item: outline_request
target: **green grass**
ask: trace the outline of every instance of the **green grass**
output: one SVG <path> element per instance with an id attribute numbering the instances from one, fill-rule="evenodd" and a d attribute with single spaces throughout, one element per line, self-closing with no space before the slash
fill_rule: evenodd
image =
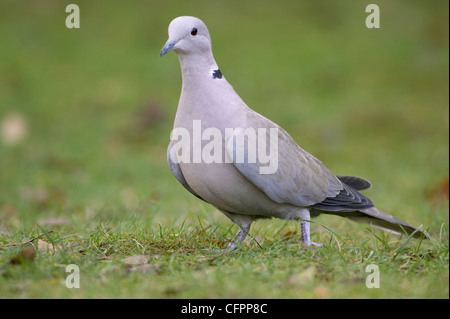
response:
<path id="1" fill-rule="evenodd" d="M 448 1 L 381 1 L 381 30 L 367 30 L 364 24 L 366 3 L 351 1 L 287 1 L 280 3 L 259 0 L 258 7 L 241 1 L 199 1 L 197 7 L 184 1 L 167 4 L 163 2 L 78 1 L 81 12 L 81 30 L 65 29 L 65 2 L 53 0 L 36 2 L 4 0 L 0 4 L 0 123 L 18 113 L 27 130 L 24 138 L 13 145 L 0 141 L 0 298 L 449 298 L 448 241 L 448 199 L 439 186 L 449 175 L 448 68 Z M 178 15 L 196 15 L 209 25 L 216 59 L 225 76 L 249 106 L 283 126 L 301 146 L 323 161 L 334 173 L 361 176 L 371 181 L 374 188 L 364 192 L 383 210 L 415 226 L 423 225 L 433 237 L 429 242 L 391 235 L 335 216 L 321 216 L 312 224 L 313 240 L 328 245 L 322 249 L 307 250 L 299 244 L 300 228 L 295 221 L 265 220 L 253 224 L 250 235 L 236 253 L 216 254 L 203 249 L 223 247 L 238 230 L 222 214 L 187 193 L 171 174 L 164 159 L 181 86 L 180 67 L 174 53 L 159 59 L 159 51 L 167 39 L 167 24 Z M 65 284 L 67 264 L 80 266 L 80 289 L 67 289 Z M 380 289 L 367 289 L 365 283 L 368 263 L 380 266 Z M 123 258 L 146 255 L 149 266 L 125 264 Z M 18 258 L 24 248 L 32 246 L 37 250 L 33 262 Z M 49 223 L 48 218 L 63 218 L 62 226 Z"/>
<path id="2" fill-rule="evenodd" d="M 260 244 L 250 240 L 236 252 L 221 254 L 209 252 L 203 248 L 225 244 L 225 237 L 230 237 L 230 230 L 223 227 L 184 223 L 176 228 L 153 226 L 151 220 L 144 221 L 140 216 L 131 216 L 113 226 L 106 222 L 101 222 L 90 230 L 79 232 L 73 231 L 71 226 L 43 236 L 44 240 L 65 249 L 38 249 L 37 258 L 32 262 L 25 261 L 18 265 L 12 265 L 5 263 L 17 254 L 20 248 L 9 248 L 2 257 L 4 262 L 0 279 L 2 296 L 36 298 L 46 297 L 125 298 L 382 298 L 390 297 L 425 298 L 443 298 L 448 288 L 448 236 L 444 228 L 442 235 L 429 243 L 421 242 L 408 243 L 405 239 L 386 238 L 380 234 L 368 232 L 359 238 L 352 237 L 338 238 L 325 231 L 321 231 L 321 240 L 328 245 L 323 249 L 307 250 L 299 244 L 298 234 L 287 237 L 279 236 L 291 228 L 279 222 L 256 226 L 252 235 Z M 75 264 L 80 266 L 80 289 L 68 289 L 65 285 L 65 267 L 69 264 Z M 366 267 L 370 264 L 378 265 L 380 270 L 380 289 L 368 289 L 365 285 L 367 274 Z M 126 264 L 122 260 L 128 256 L 144 255 L 148 257 L 149 269 Z M 25 235 L 38 236 L 44 229 L 33 229 Z M 15 238 L 25 239 L 22 234 L 15 234 Z M 8 244 L 16 243 L 13 239 L 6 238 Z"/>

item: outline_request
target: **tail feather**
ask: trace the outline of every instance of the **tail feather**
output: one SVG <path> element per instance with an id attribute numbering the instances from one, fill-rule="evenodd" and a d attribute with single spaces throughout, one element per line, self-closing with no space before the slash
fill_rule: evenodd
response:
<path id="1" fill-rule="evenodd" d="M 393 232 L 397 234 L 405 234 L 405 233 L 409 235 L 413 234 L 413 238 L 419 238 L 430 239 L 429 235 L 425 232 L 406 223 L 374 207 L 367 208 L 353 211 L 349 212 L 347 211 L 330 211 L 312 210 L 313 217 L 322 214 L 330 214 L 348 218 L 349 219 L 356 222 L 368 224 L 381 229 Z"/>
<path id="2" fill-rule="evenodd" d="M 359 177 L 347 176 L 341 176 L 337 176 L 341 181 L 344 187 L 337 196 L 332 197 L 328 197 L 324 200 L 309 207 L 312 211 L 313 217 L 323 213 L 341 216 L 357 222 L 369 224 L 382 229 L 391 231 L 400 234 L 405 233 L 416 238 L 424 238 L 429 239 L 429 236 L 425 232 L 410 225 L 376 208 L 371 200 L 360 193 L 360 191 L 371 187 L 371 183 Z"/>
<path id="3" fill-rule="evenodd" d="M 374 207 L 359 210 L 360 214 L 356 215 L 348 216 L 348 218 L 354 221 L 369 224 L 379 228 L 392 231 L 400 234 L 405 233 L 409 235 L 413 234 L 413 238 L 422 238 L 429 239 L 429 236 L 425 232 L 410 225 L 380 210 Z M 344 212 L 341 216 L 347 217 Z"/>

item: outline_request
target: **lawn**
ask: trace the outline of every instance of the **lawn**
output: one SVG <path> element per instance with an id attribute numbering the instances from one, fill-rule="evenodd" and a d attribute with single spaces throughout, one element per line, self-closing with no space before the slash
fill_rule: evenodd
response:
<path id="1" fill-rule="evenodd" d="M 0 1 L 0 298 L 449 298 L 448 237 L 449 116 L 448 1 L 427 2 L 416 0 L 379 1 L 381 29 L 368 29 L 365 24 L 367 1 L 257 1 L 195 1 L 196 5 L 186 1 L 76 1 L 80 9 L 80 29 L 66 29 L 66 2 L 54 0 L 38 1 Z M 302 147 L 317 157 L 336 174 L 361 176 L 371 181 L 374 187 L 364 192 L 380 209 L 429 232 L 432 240 L 424 241 L 391 234 L 334 216 L 319 216 L 311 226 L 313 241 L 325 243 L 326 247 L 307 250 L 300 243 L 300 225 L 296 221 L 266 220 L 255 223 L 243 244 L 237 251 L 219 255 L 204 248 L 224 247 L 239 229 L 218 211 L 189 194 L 173 177 L 166 163 L 166 150 L 182 84 L 179 63 L 173 51 L 161 59 L 158 53 L 166 41 L 169 21 L 180 15 L 195 15 L 209 26 L 216 60 L 227 79 L 251 108 L 283 126 Z M 79 270 L 79 288 L 68 288 L 66 266 L 74 264 Z M 367 288 L 368 264 L 379 268 L 379 288 Z"/>

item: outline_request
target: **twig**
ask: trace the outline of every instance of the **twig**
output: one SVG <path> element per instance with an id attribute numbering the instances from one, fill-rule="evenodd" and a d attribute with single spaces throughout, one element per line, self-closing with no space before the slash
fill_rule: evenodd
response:
<path id="1" fill-rule="evenodd" d="M 4 246 L 0 247 L 0 249 L 5 249 L 10 248 L 19 247 L 27 245 L 43 236 L 53 232 L 52 230 L 45 232 L 41 234 L 36 237 L 19 244 L 13 244 L 9 246 Z"/>

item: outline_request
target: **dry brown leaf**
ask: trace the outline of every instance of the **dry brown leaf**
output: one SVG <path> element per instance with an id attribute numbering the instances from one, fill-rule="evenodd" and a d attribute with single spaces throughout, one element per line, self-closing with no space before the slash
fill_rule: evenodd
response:
<path id="1" fill-rule="evenodd" d="M 439 203 L 441 201 L 445 199 L 448 200 L 449 198 L 449 179 L 450 178 L 446 177 L 427 194 L 428 199 L 435 205 Z"/>
<path id="2" fill-rule="evenodd" d="M 218 240 L 214 239 L 210 241 L 213 245 L 217 245 L 219 247 L 223 247 L 227 244 L 224 242 L 219 242 Z M 206 239 L 205 242 L 207 244 L 209 244 L 210 240 L 208 239 Z"/>
<path id="3" fill-rule="evenodd" d="M 6 145 L 14 145 L 20 142 L 26 137 L 28 129 L 27 121 L 23 115 L 17 112 L 11 112 L 5 116 L 2 120 L 0 124 L 0 138 L 2 142 Z"/>
<path id="4" fill-rule="evenodd" d="M 28 247 L 21 249 L 20 253 L 10 259 L 9 263 L 16 265 L 21 264 L 22 264 L 26 261 L 30 261 L 30 262 L 34 261 L 34 260 L 36 256 L 36 250 L 34 247 L 30 246 L 31 247 Z"/>
<path id="5" fill-rule="evenodd" d="M 159 271 L 163 267 L 159 264 L 151 264 L 145 263 L 147 264 L 143 264 L 131 266 L 127 266 L 127 268 L 126 270 L 128 273 L 133 272 L 137 272 L 142 274 L 146 274 L 152 270 Z"/>
<path id="6" fill-rule="evenodd" d="M 284 239 L 287 240 L 288 240 L 293 236 L 297 234 L 297 232 L 295 231 L 293 232 L 289 231 L 283 235 Z"/>
<path id="7" fill-rule="evenodd" d="M 141 255 L 137 255 L 135 256 L 131 256 L 121 260 L 123 262 L 129 265 L 139 265 L 148 263 L 148 257 Z"/>
<path id="8" fill-rule="evenodd" d="M 38 239 L 37 245 L 38 249 L 54 251 L 58 249 L 62 249 L 63 247 L 61 245 L 57 245 L 55 246 L 52 244 L 40 239 Z"/>
<path id="9" fill-rule="evenodd" d="M 327 298 L 329 294 L 328 288 L 324 286 L 319 286 L 315 288 L 313 292 L 317 298 Z"/>

